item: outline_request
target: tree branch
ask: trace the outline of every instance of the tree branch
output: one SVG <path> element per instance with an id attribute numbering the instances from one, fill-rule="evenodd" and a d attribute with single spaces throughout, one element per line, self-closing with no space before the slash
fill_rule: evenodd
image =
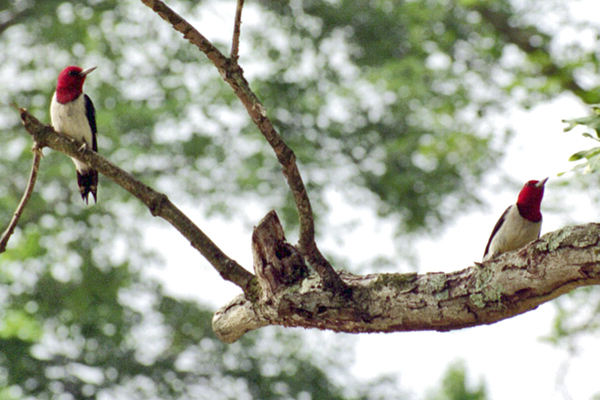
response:
<path id="1" fill-rule="evenodd" d="M 6 249 L 7 244 L 17 225 L 21 215 L 33 192 L 35 185 L 41 159 L 43 155 L 38 143 L 34 141 L 34 144 L 32 148 L 33 156 L 32 166 L 28 184 L 20 202 L 8 226 L 2 235 L 0 242 L 0 253 L 3 253 Z"/>
<path id="2" fill-rule="evenodd" d="M 230 54 L 230 59 L 235 63 L 237 63 L 239 56 L 239 42 L 241 31 L 241 19 L 242 11 L 244 3 L 244 0 L 238 0 L 237 4 L 236 11 L 234 26 L 232 41 L 232 46 Z"/>
<path id="3" fill-rule="evenodd" d="M 149 209 L 152 215 L 163 218 L 189 240 L 191 245 L 203 255 L 219 273 L 223 278 L 237 285 L 248 295 L 252 292 L 254 285 L 254 276 L 225 254 L 180 210 L 163 194 L 156 191 L 135 178 L 127 172 L 121 169 L 97 153 L 86 148 L 82 149 L 80 144 L 67 137 L 55 132 L 52 126 L 43 124 L 34 117 L 25 109 L 20 108 L 21 118 L 25 128 L 40 148 L 49 147 L 88 164 L 142 201 Z"/>
<path id="4" fill-rule="evenodd" d="M 31 8 L 26 8 L 26 9 L 16 12 L 15 13 L 11 15 L 11 17 L 0 24 L 0 34 L 1 34 L 5 31 L 12 26 L 17 24 L 19 23 L 26 18 L 31 14 Z"/>
<path id="5" fill-rule="evenodd" d="M 535 56 L 537 60 L 542 66 L 540 73 L 544 76 L 557 79 L 563 89 L 571 92 L 589 104 L 597 103 L 600 99 L 597 91 L 592 91 L 586 90 L 579 85 L 575 79 L 572 72 L 568 68 L 562 67 L 553 62 L 549 49 L 549 36 L 532 26 L 524 28 L 518 27 L 511 23 L 514 14 L 511 14 L 503 10 L 496 9 L 489 3 L 474 3 L 471 7 L 479 13 L 506 41 L 515 45 L 525 53 L 531 56 Z M 540 38 L 543 39 L 541 44 L 536 44 Z"/>
<path id="6" fill-rule="evenodd" d="M 277 158 L 282 167 L 283 173 L 290 188 L 297 207 L 300 225 L 299 250 L 324 281 L 326 286 L 338 293 L 347 294 L 347 287 L 330 264 L 320 252 L 315 242 L 314 222 L 311 205 L 302 179 L 298 169 L 293 151 L 288 147 L 274 127 L 267 116 L 266 110 L 252 90 L 244 76 L 242 68 L 235 62 L 225 56 L 205 37 L 188 22 L 160 0 L 140 0 L 176 29 L 183 37 L 202 51 L 217 68 L 222 77 L 231 87 L 246 109 L 249 115 L 274 151 Z"/>
<path id="7" fill-rule="evenodd" d="M 213 318 L 213 330 L 223 342 L 233 343 L 248 331 L 269 325 L 326 329 L 341 332 L 391 332 L 432 330 L 447 331 L 494 323 L 534 309 L 540 305 L 579 287 L 600 285 L 600 223 L 565 228 L 547 234 L 518 251 L 507 253 L 491 261 L 451 273 L 403 274 L 378 274 L 359 276 L 342 272 L 343 278 L 363 304 L 363 315 L 357 314 L 355 305 L 339 296 L 333 297 L 323 290 L 321 283 L 312 276 L 296 284 L 281 288 L 269 298 L 252 303 L 239 296 L 218 311 Z"/>

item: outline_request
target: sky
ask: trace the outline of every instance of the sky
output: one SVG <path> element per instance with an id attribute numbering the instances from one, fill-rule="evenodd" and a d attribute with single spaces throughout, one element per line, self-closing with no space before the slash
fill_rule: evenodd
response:
<path id="1" fill-rule="evenodd" d="M 439 383 L 444 372 L 453 360 L 464 359 L 473 384 L 484 379 L 491 400 L 512 399 L 543 399 L 547 400 L 588 399 L 594 394 L 600 392 L 599 341 L 585 342 L 585 352 L 572 359 L 566 370 L 568 353 L 542 341 L 541 337 L 550 333 L 555 309 L 550 302 L 533 311 L 492 325 L 442 333 L 432 332 L 350 335 L 311 331 L 309 335 L 318 337 L 349 336 L 356 340 L 355 364 L 350 369 L 357 376 L 367 378 L 383 373 L 391 373 L 399 377 L 402 387 L 419 399 L 425 398 L 426 391 Z M 572 179 L 572 172 L 559 177 L 559 173 L 570 170 L 573 165 L 567 161 L 571 154 L 594 145 L 580 135 L 581 131 L 565 133 L 563 119 L 585 116 L 589 110 L 573 97 L 566 95 L 525 111 L 515 111 L 503 116 L 517 131 L 505 150 L 506 155 L 500 167 L 487 177 L 481 189 L 487 204 L 461 217 L 434 236 L 420 239 L 414 243 L 420 272 L 452 271 L 468 267 L 480 260 L 492 228 L 506 207 L 515 202 L 520 186 L 528 180 L 550 177 L 542 209 L 544 216 L 542 234 L 558 229 L 568 224 L 584 223 L 598 220 L 597 209 L 587 196 L 558 188 L 560 181 Z M 165 250 L 166 266 L 153 270 L 152 274 L 163 279 L 168 290 L 183 296 L 196 298 L 217 309 L 239 293 L 237 287 L 225 281 L 179 236 L 164 225 L 158 224 L 148 232 L 149 244 Z M 345 229 L 349 214 L 361 220 L 361 225 L 341 240 L 328 237 L 318 244 L 324 252 L 333 249 L 346 252 L 355 260 L 366 260 L 374 254 L 393 255 L 397 244 L 393 235 L 394 226 L 378 219 L 371 209 L 348 205 L 338 193 L 329 192 L 326 197 L 335 206 L 326 223 L 334 229 Z M 250 248 L 251 230 L 241 223 L 217 218 L 206 219 L 196 206 L 178 205 L 230 256 L 244 266 L 252 266 Z M 600 5 L 592 2 L 577 1 L 573 4 L 584 13 L 599 15 Z M 250 217 L 257 222 L 265 215 L 259 206 L 249 210 Z"/>

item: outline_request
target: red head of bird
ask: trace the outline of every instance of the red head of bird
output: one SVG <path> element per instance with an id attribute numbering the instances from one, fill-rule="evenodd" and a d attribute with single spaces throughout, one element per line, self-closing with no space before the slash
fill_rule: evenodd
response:
<path id="1" fill-rule="evenodd" d="M 57 82 L 56 95 L 57 101 L 63 104 L 73 101 L 81 95 L 83 91 L 83 86 L 86 76 L 96 68 L 96 67 L 89 68 L 85 70 L 77 66 L 68 66 L 59 74 Z"/>
<path id="2" fill-rule="evenodd" d="M 540 181 L 534 180 L 528 181 L 523 187 L 518 196 L 517 205 L 520 215 L 524 218 L 535 223 L 541 221 L 542 217 L 540 209 L 541 203 L 544 193 L 544 187 L 548 177 Z"/>

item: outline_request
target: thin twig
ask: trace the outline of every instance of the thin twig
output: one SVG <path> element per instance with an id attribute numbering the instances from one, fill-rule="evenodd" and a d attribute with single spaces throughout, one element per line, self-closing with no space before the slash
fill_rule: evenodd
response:
<path id="1" fill-rule="evenodd" d="M 97 170 L 141 200 L 149 209 L 153 216 L 159 216 L 167 221 L 185 237 L 189 240 L 191 245 L 203 255 L 219 273 L 223 278 L 239 286 L 248 295 L 253 287 L 254 275 L 246 270 L 220 250 L 214 242 L 163 194 L 156 191 L 95 152 L 87 148 L 82 148 L 80 144 L 67 137 L 55 132 L 50 125 L 44 125 L 25 109 L 20 109 L 22 122 L 26 130 L 41 147 L 49 147 L 81 161 Z"/>
<path id="2" fill-rule="evenodd" d="M 241 31 L 241 23 L 242 9 L 244 4 L 244 0 L 238 0 L 236 10 L 232 42 L 232 46 L 230 55 L 230 59 L 236 64 L 239 57 L 239 42 Z"/>
<path id="3" fill-rule="evenodd" d="M 208 57 L 211 62 L 216 66 L 224 80 L 229 84 L 246 109 L 249 115 L 273 149 L 278 160 L 282 166 L 283 172 L 296 204 L 300 225 L 300 231 L 298 247 L 301 252 L 323 280 L 326 286 L 337 292 L 346 292 L 347 286 L 340 278 L 331 265 L 319 251 L 315 242 L 314 222 L 311 205 L 305 187 L 298 169 L 293 151 L 288 147 L 267 116 L 265 108 L 250 88 L 241 68 L 221 53 L 214 45 L 186 20 L 160 0 L 140 0 L 182 34 L 184 38 L 194 45 Z"/>
<path id="4" fill-rule="evenodd" d="M 6 249 L 9 240 L 15 229 L 24 209 L 30 198 L 33 192 L 42 155 L 42 151 L 37 142 L 34 142 L 32 149 L 33 155 L 33 159 L 31 171 L 28 183 L 26 189 L 18 206 L 8 226 L 2 235 L 0 242 L 0 253 L 3 253 Z"/>

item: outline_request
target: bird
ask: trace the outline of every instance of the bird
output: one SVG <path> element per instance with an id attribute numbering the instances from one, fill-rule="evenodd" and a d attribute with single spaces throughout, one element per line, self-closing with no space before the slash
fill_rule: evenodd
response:
<path id="1" fill-rule="evenodd" d="M 96 67 L 89 68 L 84 70 L 77 66 L 68 66 L 62 70 L 58 76 L 56 90 L 51 100 L 50 111 L 51 122 L 55 130 L 82 143 L 82 147 L 97 151 L 97 130 L 94 105 L 89 97 L 83 93 L 83 85 L 88 74 L 94 71 Z M 76 168 L 78 185 L 82 199 L 88 204 L 88 199 L 90 192 L 97 203 L 98 172 L 79 160 L 72 158 Z"/>
<path id="2" fill-rule="evenodd" d="M 540 236 L 542 221 L 542 215 L 540 209 L 546 183 L 548 178 L 541 180 L 530 180 L 524 185 L 519 194 L 517 202 L 506 209 L 494 227 L 484 252 L 483 261 L 489 260 L 503 253 L 510 251 L 519 249 Z"/>

